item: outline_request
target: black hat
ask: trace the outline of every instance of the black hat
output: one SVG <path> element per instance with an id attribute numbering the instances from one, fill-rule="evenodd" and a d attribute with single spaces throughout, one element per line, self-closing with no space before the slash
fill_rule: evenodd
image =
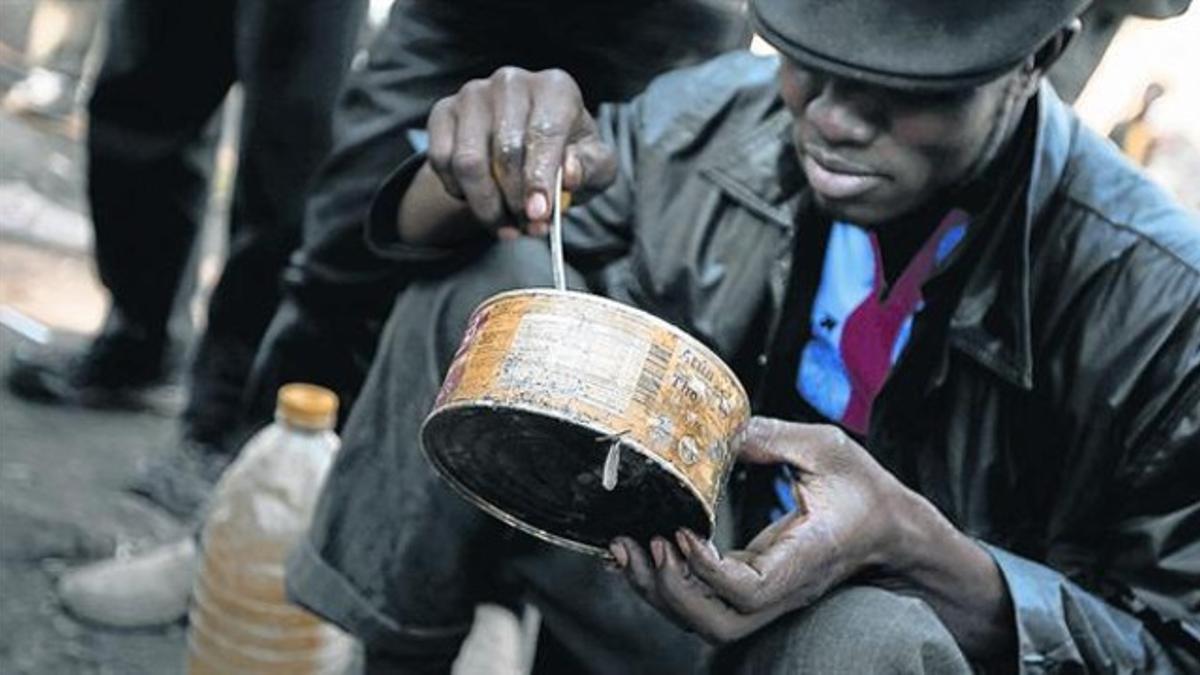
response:
<path id="1" fill-rule="evenodd" d="M 1017 65 L 1084 9 L 1087 0 L 751 0 L 751 13 L 756 31 L 780 52 L 798 63 L 843 76 L 904 89 L 945 90 L 972 86 L 992 80 Z"/>

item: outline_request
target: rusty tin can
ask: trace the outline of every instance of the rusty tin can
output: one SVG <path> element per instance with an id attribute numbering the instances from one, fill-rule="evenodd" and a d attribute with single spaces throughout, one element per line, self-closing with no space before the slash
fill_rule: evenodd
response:
<path id="1" fill-rule="evenodd" d="M 655 316 L 601 297 L 567 291 L 532 289 L 503 293 L 487 299 L 475 311 L 421 434 L 425 454 L 440 474 L 470 501 L 505 522 L 542 539 L 578 551 L 607 556 L 607 544 L 618 534 L 645 542 L 655 535 L 668 536 L 685 525 L 704 537 L 712 533 L 717 505 L 734 462 L 734 442 L 749 418 L 749 398 L 729 367 L 697 340 Z"/>

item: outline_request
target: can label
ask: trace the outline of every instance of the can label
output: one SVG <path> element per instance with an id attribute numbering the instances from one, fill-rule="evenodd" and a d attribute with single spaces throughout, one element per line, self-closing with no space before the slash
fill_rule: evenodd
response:
<path id="1" fill-rule="evenodd" d="M 504 358 L 497 383 L 500 388 L 538 390 L 553 398 L 566 397 L 585 401 L 612 415 L 621 415 L 629 408 L 650 344 L 646 336 L 630 332 L 619 327 L 573 317 L 549 313 L 531 313 L 521 318 L 509 351 Z"/>

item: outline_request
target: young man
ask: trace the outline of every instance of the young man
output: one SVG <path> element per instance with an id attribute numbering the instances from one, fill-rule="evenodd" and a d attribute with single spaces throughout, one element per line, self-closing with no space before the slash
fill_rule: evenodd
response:
<path id="1" fill-rule="evenodd" d="M 972 664 L 1033 671 L 1192 671 L 1200 666 L 1200 488 L 1193 478 L 1200 469 L 1200 224 L 1078 122 L 1041 79 L 1077 29 L 1078 0 L 1010 2 L 1000 14 L 985 3 L 753 0 L 750 10 L 759 32 L 782 52 L 778 61 L 736 54 L 658 79 L 637 101 L 588 115 L 568 74 L 504 69 L 434 106 L 428 159 L 408 162 L 385 185 L 374 206 L 367 239 L 415 278 L 396 304 L 370 378 L 349 422 L 309 540 L 293 557 L 288 584 L 294 598 L 362 637 L 377 672 L 435 672 L 447 668 L 478 601 L 517 596 L 540 605 L 545 615 L 541 664 L 548 672 L 693 672 L 708 655 L 694 632 L 717 646 L 717 672 L 971 672 Z M 418 432 L 473 306 L 495 291 L 547 282 L 544 245 L 526 236 L 545 233 L 553 176 L 561 164 L 570 190 L 594 196 L 571 210 L 564 234 L 577 284 L 651 311 L 699 336 L 731 364 L 753 394 L 755 410 L 730 489 L 736 532 L 712 545 L 683 530 L 644 547 L 620 537 L 610 547 L 620 576 L 581 556 L 549 549 L 511 532 L 449 492 L 420 457 Z"/>

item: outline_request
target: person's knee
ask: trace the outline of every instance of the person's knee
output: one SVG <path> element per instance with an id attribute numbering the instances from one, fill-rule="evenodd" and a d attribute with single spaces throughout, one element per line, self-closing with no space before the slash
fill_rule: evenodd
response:
<path id="1" fill-rule="evenodd" d="M 472 284 L 480 284 L 495 292 L 520 288 L 550 286 L 553 282 L 549 249 L 544 240 L 528 237 L 520 237 L 513 240 L 500 240 L 488 246 L 461 271 L 456 275 Z"/>
<path id="2" fill-rule="evenodd" d="M 751 638 L 738 651 L 738 673 L 816 673 L 839 672 L 874 673 L 971 673 L 970 666 L 952 636 L 930 607 L 920 600 L 868 586 L 851 586 L 838 589 L 812 606 L 784 617 Z"/>
<path id="3" fill-rule="evenodd" d="M 486 298 L 502 292 L 523 288 L 551 286 L 552 279 L 548 249 L 545 242 L 526 237 L 510 241 L 498 241 L 485 247 L 460 267 L 440 276 L 415 281 L 398 300 L 396 310 L 410 313 L 414 311 L 432 312 L 439 320 L 439 324 L 459 336 L 470 314 Z M 419 310 L 408 309 L 400 310 L 401 306 L 420 306 Z"/>
<path id="4" fill-rule="evenodd" d="M 523 237 L 513 241 L 498 241 L 483 248 L 457 268 L 447 269 L 444 274 L 412 281 L 396 299 L 379 348 L 385 352 L 391 351 L 404 354 L 409 359 L 418 358 L 430 366 L 437 381 L 458 346 L 470 316 L 485 299 L 502 292 L 523 288 L 549 286 L 552 278 L 548 249 L 544 241 Z"/>

